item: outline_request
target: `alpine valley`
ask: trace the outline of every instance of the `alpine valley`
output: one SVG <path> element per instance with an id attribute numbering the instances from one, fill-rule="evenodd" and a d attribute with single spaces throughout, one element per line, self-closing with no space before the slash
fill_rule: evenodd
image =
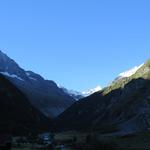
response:
<path id="1" fill-rule="evenodd" d="M 124 150 L 146 150 L 146 146 L 150 148 L 149 142 L 150 138 L 150 60 L 148 60 L 144 63 L 120 74 L 105 88 L 98 87 L 82 92 L 78 92 L 73 90 L 69 90 L 64 87 L 58 86 L 53 80 L 45 80 L 42 76 L 31 71 L 27 71 L 23 69 L 13 60 L 1 51 L 0 52 L 0 116 L 1 120 L 0 125 L 0 134 L 9 134 L 20 137 L 24 136 L 28 137 L 32 135 L 35 141 L 34 134 L 42 137 L 46 135 L 45 132 L 56 134 L 55 139 L 53 135 L 51 139 L 46 137 L 49 143 L 48 146 L 52 146 L 56 148 L 70 150 L 116 150 L 116 146 L 115 143 Z M 42 144 L 34 141 L 37 147 L 42 146 L 48 148 L 46 144 Z M 33 150 L 32 146 L 33 146 L 31 141 L 31 148 L 28 150 Z M 136 148 L 130 147 L 131 146 L 136 146 Z"/>

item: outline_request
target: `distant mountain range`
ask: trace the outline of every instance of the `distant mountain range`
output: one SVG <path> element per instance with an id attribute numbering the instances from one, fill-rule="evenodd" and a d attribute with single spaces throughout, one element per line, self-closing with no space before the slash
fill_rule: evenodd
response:
<path id="1" fill-rule="evenodd" d="M 103 89 L 99 86 L 96 87 L 92 89 L 81 92 L 80 92 L 73 90 L 69 90 L 63 87 L 59 87 L 62 88 L 63 91 L 68 94 L 76 100 L 79 100 L 88 96 L 94 93 L 102 90 Z"/>
<path id="2" fill-rule="evenodd" d="M 10 58 L 5 54 L 1 51 L 0 52 L 0 73 L 2 74 L 21 90 L 22 92 L 26 94 L 33 106 L 37 108 L 43 113 L 50 118 L 55 117 L 61 113 L 71 105 L 75 102 L 75 101 L 74 97 L 70 96 L 70 95 L 60 88 L 59 88 L 55 82 L 50 80 L 46 80 L 41 76 L 31 71 L 26 71 L 19 66 L 15 61 Z M 46 68 L 49 69 L 51 68 Z"/>
<path id="3" fill-rule="evenodd" d="M 1 51 L 0 52 L 0 74 L 4 75 L 7 78 L 21 90 L 22 92 L 26 94 L 33 106 L 34 106 L 47 116 L 51 118 L 58 116 L 61 113 L 74 103 L 75 101 L 83 98 L 90 95 L 99 90 L 101 90 L 101 87 L 99 86 L 94 89 L 83 92 L 78 92 L 73 90 L 69 90 L 63 87 L 59 87 L 54 81 L 50 80 L 45 80 L 41 75 L 37 74 L 32 71 L 27 71 L 20 67 L 13 59 L 9 58 L 6 54 Z"/>
<path id="4" fill-rule="evenodd" d="M 136 67 L 119 75 L 109 86 L 81 100 L 76 102 L 69 108 L 58 117 L 55 121 L 55 127 L 60 130 L 82 130 L 86 131 L 99 130 L 99 132 L 104 133 L 116 135 L 124 135 L 136 132 L 145 131 L 150 129 L 150 59 L 143 64 L 138 67 Z"/>

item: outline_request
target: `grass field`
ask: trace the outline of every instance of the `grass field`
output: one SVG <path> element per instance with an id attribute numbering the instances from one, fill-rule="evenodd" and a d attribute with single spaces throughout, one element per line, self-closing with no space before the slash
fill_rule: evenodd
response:
<path id="1" fill-rule="evenodd" d="M 122 137 L 112 137 L 108 136 L 108 137 L 103 135 L 97 134 L 96 136 L 100 142 L 109 144 L 117 146 L 116 150 L 117 149 L 122 150 L 150 150 L 150 132 L 148 131 L 146 132 L 140 133 L 126 136 Z M 73 132 L 68 132 L 60 133 L 56 134 L 56 140 L 61 141 L 65 143 L 65 141 L 68 141 L 74 138 L 75 136 L 77 139 L 76 144 L 85 143 L 86 136 L 90 133 L 82 133 L 71 131 Z M 91 133 L 93 136 L 97 133 Z M 71 148 L 74 150 L 77 150 L 75 149 Z"/>
<path id="2" fill-rule="evenodd" d="M 150 132 L 143 132 L 145 133 L 141 133 L 134 135 L 128 136 L 120 138 L 116 138 L 115 141 L 123 150 L 150 150 Z"/>

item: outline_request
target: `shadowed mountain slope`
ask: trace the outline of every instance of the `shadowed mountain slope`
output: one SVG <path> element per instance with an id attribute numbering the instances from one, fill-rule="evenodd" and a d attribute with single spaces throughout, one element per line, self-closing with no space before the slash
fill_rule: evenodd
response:
<path id="1" fill-rule="evenodd" d="M 50 126 L 51 120 L 44 116 L 42 113 L 32 106 L 24 94 L 14 86 L 11 82 L 7 80 L 4 76 L 0 75 L 0 120 L 1 118 L 0 125 L 0 134 L 4 133 L 16 135 L 26 134 L 37 133 L 39 132 L 48 130 Z"/>

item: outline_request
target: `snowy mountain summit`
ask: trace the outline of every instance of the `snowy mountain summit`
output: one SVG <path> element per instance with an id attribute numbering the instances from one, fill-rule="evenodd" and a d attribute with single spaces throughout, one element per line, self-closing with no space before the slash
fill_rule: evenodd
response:
<path id="1" fill-rule="evenodd" d="M 102 90 L 102 87 L 100 86 L 96 86 L 95 88 L 81 92 L 80 92 L 73 90 L 69 90 L 61 86 L 60 89 L 61 87 L 63 91 L 68 94 L 72 97 L 77 100 L 79 100 L 88 96 L 89 96 L 94 93 Z"/>
<path id="2" fill-rule="evenodd" d="M 84 97 L 88 96 L 94 93 L 102 90 L 102 87 L 98 85 L 98 86 L 95 87 L 95 88 L 81 92 L 83 93 L 81 94 L 85 96 Z"/>
<path id="3" fill-rule="evenodd" d="M 139 68 L 140 69 L 144 64 L 145 63 L 142 64 L 138 66 L 136 66 L 133 68 L 124 72 L 120 73 L 116 79 L 115 80 L 115 81 L 123 78 L 129 77 L 135 74 Z"/>

